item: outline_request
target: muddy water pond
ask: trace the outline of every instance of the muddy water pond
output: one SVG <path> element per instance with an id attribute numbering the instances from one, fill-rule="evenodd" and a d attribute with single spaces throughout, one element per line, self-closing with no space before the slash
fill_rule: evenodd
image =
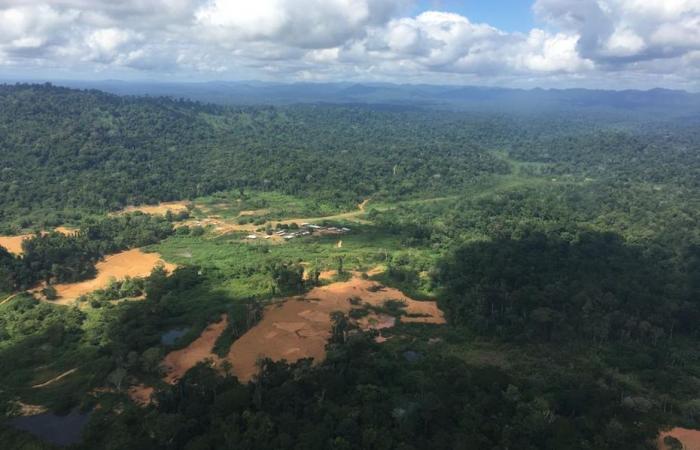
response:
<path id="1" fill-rule="evenodd" d="M 162 344 L 167 346 L 173 345 L 183 336 L 189 331 L 189 328 L 184 327 L 186 328 L 171 329 L 162 334 L 160 339 Z"/>
<path id="2" fill-rule="evenodd" d="M 90 413 L 82 413 L 75 411 L 67 415 L 61 416 L 51 413 L 45 413 L 36 415 L 19 417 L 10 420 L 7 424 L 16 429 L 26 431 L 35 436 L 49 443 L 60 446 L 66 446 L 78 443 L 81 441 L 83 429 L 88 422 L 90 417 Z"/>

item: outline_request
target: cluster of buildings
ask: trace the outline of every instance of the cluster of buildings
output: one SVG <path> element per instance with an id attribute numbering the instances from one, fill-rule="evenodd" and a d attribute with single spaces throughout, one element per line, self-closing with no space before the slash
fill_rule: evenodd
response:
<path id="1" fill-rule="evenodd" d="M 271 235 L 260 236 L 254 233 L 248 235 L 244 238 L 252 240 L 262 237 L 265 239 L 271 239 L 275 237 L 281 238 L 285 240 L 290 240 L 299 237 L 308 236 L 312 234 L 325 235 L 341 235 L 350 232 L 352 229 L 345 227 L 328 227 L 307 223 L 302 223 L 298 229 L 279 229 Z"/>

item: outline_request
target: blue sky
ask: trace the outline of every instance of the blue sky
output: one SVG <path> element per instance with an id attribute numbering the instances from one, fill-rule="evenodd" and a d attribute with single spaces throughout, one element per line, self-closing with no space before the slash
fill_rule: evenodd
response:
<path id="1" fill-rule="evenodd" d="M 416 12 L 428 10 L 439 10 L 453 12 L 467 17 L 474 22 L 487 23 L 505 31 L 528 32 L 534 25 L 534 17 L 532 11 L 532 1 L 526 0 L 421 0 L 416 8 Z"/>

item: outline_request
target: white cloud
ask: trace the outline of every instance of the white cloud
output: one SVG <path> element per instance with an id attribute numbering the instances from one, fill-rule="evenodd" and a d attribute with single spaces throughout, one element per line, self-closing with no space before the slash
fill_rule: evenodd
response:
<path id="1" fill-rule="evenodd" d="M 539 74 L 548 73 L 573 72 L 593 68 L 593 62 L 581 59 L 576 50 L 577 37 L 560 34 L 553 34 L 537 29 L 531 31 L 528 35 L 507 33 L 486 24 L 473 23 L 465 17 L 455 14 L 430 11 L 413 18 L 404 18 L 392 21 L 385 26 L 372 30 L 366 39 L 344 49 L 339 55 L 340 59 L 357 62 L 378 60 L 387 65 L 400 66 L 426 75 L 435 72 L 478 75 L 509 74 L 532 72 Z M 345 52 L 352 56 L 345 57 Z"/>
<path id="2" fill-rule="evenodd" d="M 66 31 L 69 30 L 78 13 L 72 10 L 57 10 L 47 5 L 18 5 L 18 6 L 0 10 L 0 48 L 7 53 L 20 53 L 28 49 L 37 50 L 53 44 L 60 45 L 66 38 Z"/>
<path id="3" fill-rule="evenodd" d="M 351 38 L 360 37 L 365 33 L 366 27 L 383 23 L 399 10 L 405 2 L 393 0 L 255 0 L 214 0 L 195 12 L 197 22 L 204 33 L 216 39 L 233 38 L 256 41 L 274 41 L 282 44 L 310 48 L 326 48 L 342 44 Z"/>
<path id="4" fill-rule="evenodd" d="M 589 71 L 594 68 L 594 62 L 581 58 L 576 49 L 578 37 L 560 33 L 551 35 L 539 29 L 535 29 L 530 32 L 524 49 L 519 54 L 521 67 L 537 72 L 557 72 L 576 73 Z"/>
<path id="5" fill-rule="evenodd" d="M 211 78 L 264 78 L 278 80 L 366 80 L 534 85 L 599 85 L 616 87 L 647 86 L 655 84 L 700 89 L 700 0 L 535 0 L 532 9 L 542 24 L 524 33 L 509 32 L 449 11 L 427 11 L 412 17 L 405 14 L 413 0 L 0 0 L 0 73 L 6 67 L 42 70 L 49 67 L 65 71 L 173 75 L 202 79 Z"/>
<path id="6" fill-rule="evenodd" d="M 84 58 L 87 60 L 107 63 L 112 62 L 121 56 L 127 51 L 127 47 L 135 41 L 142 38 L 136 33 L 115 28 L 108 28 L 94 31 L 88 34 L 85 39 L 85 43 L 91 52 Z M 133 59 L 143 55 L 143 50 L 130 50 L 134 52 L 130 57 Z"/>
<path id="7" fill-rule="evenodd" d="M 675 58 L 700 47 L 700 1 L 696 0 L 537 0 L 534 6 L 535 12 L 544 20 L 572 34 L 579 36 L 578 51 L 585 57 L 607 64 L 622 65 L 644 60 Z"/>

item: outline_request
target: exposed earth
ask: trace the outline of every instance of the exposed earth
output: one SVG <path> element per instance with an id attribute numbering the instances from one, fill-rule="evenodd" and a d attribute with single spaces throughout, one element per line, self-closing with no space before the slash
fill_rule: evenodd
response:
<path id="1" fill-rule="evenodd" d="M 133 249 L 107 256 L 101 261 L 96 264 L 97 276 L 92 279 L 76 283 L 57 284 L 53 286 L 57 290 L 58 299 L 51 302 L 56 304 L 67 305 L 72 303 L 81 296 L 107 286 L 111 279 L 123 279 L 127 277 L 147 277 L 157 265 L 162 264 L 166 270 L 171 271 L 177 267 L 162 260 L 158 253 L 146 253 L 139 249 Z"/>

